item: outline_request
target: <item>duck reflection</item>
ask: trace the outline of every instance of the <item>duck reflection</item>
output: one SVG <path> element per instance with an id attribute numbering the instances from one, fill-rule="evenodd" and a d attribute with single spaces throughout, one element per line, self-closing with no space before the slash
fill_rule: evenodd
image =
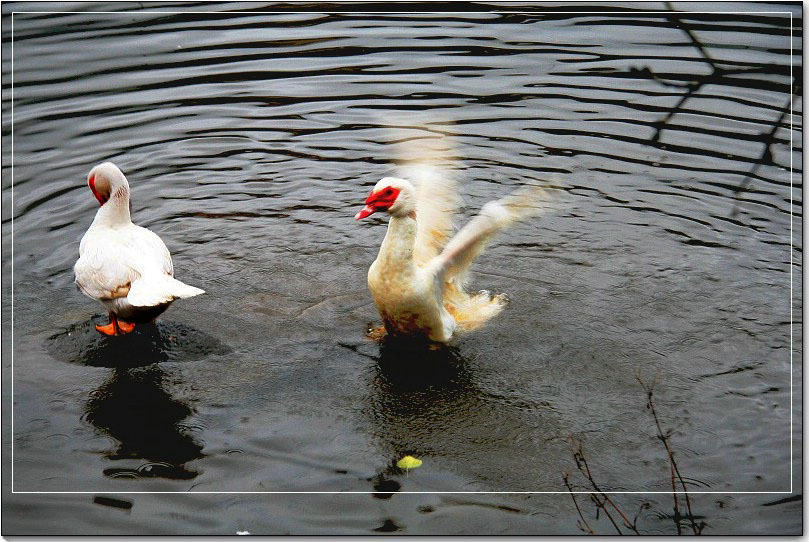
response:
<path id="1" fill-rule="evenodd" d="M 377 498 L 387 498 L 399 489 L 405 473 L 395 465 L 405 454 L 420 458 L 441 457 L 442 463 L 463 479 L 484 483 L 500 489 L 534 489 L 543 483 L 529 471 L 557 473 L 545 464 L 549 437 L 560 433 L 556 418 L 549 403 L 536 399 L 526 399 L 522 390 L 497 388 L 497 393 L 482 388 L 474 360 L 467 359 L 454 347 L 429 347 L 414 343 L 386 342 L 381 345 L 371 384 L 368 413 L 383 451 L 392 461 L 371 480 Z M 530 469 L 513 468 L 520 457 L 530 459 Z M 487 366 L 498 361 L 489 359 Z"/>
<path id="2" fill-rule="evenodd" d="M 46 347 L 54 357 L 68 362 L 112 369 L 107 380 L 90 394 L 85 406 L 84 419 L 89 423 L 118 442 L 117 446 L 104 455 L 111 460 L 138 460 L 147 462 L 136 468 L 119 467 L 105 469 L 103 474 L 113 477 L 158 477 L 176 479 L 192 479 L 199 474 L 185 464 L 203 456 L 203 446 L 182 423 L 195 412 L 187 403 L 174 397 L 168 390 L 177 384 L 159 364 L 166 361 L 190 361 L 214 354 L 227 354 L 231 349 L 213 337 L 185 325 L 168 321 L 139 325 L 136 331 L 122 336 L 108 337 L 97 333 L 92 319 L 74 325 L 48 339 Z"/>
<path id="3" fill-rule="evenodd" d="M 105 475 L 115 477 L 157 477 L 177 479 L 191 479 L 197 476 L 197 472 L 184 466 L 188 462 L 203 457 L 203 445 L 184 429 L 181 422 L 193 414 L 193 409 L 185 403 L 173 397 L 165 388 L 166 374 L 157 364 L 144 367 L 113 369 L 108 379 L 97 389 L 91 393 L 85 408 L 85 419 L 95 427 L 118 441 L 118 446 L 104 454 L 111 460 L 132 459 L 145 460 L 149 462 L 137 468 L 109 468 L 104 470 Z"/>
<path id="4" fill-rule="evenodd" d="M 380 344 L 380 355 L 377 361 L 373 389 L 371 411 L 387 447 L 391 448 L 391 462 L 371 480 L 375 491 L 372 496 L 382 499 L 389 498 L 402 487 L 396 479 L 405 473 L 396 465 L 397 460 L 406 455 L 422 456 L 442 453 L 440 435 L 450 428 L 441 426 L 451 421 L 454 411 L 473 399 L 479 392 L 472 383 L 467 362 L 456 348 L 389 338 Z"/>
<path id="5" fill-rule="evenodd" d="M 376 364 L 377 374 L 376 383 L 387 396 L 394 401 L 403 400 L 401 404 L 394 405 L 397 412 L 400 408 L 411 409 L 413 400 L 428 392 L 449 392 L 462 393 L 473 389 L 467 361 L 456 348 L 450 346 L 416 342 L 409 340 L 392 338 L 380 343 L 380 354 Z"/>

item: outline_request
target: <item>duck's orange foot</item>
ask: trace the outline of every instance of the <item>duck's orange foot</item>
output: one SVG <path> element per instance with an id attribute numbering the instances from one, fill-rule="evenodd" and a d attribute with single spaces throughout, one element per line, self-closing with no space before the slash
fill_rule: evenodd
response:
<path id="1" fill-rule="evenodd" d="M 118 335 L 117 330 L 115 325 L 112 322 L 104 326 L 98 325 L 95 326 L 96 330 L 105 335 L 111 336 Z"/>
<path id="2" fill-rule="evenodd" d="M 126 322 L 119 320 L 114 316 L 110 314 L 110 323 L 104 326 L 96 325 L 95 328 L 101 333 L 108 336 L 115 336 L 128 333 L 134 330 L 135 324 Z"/>
<path id="3" fill-rule="evenodd" d="M 381 341 L 385 337 L 387 333 L 384 324 L 376 327 L 369 323 L 367 331 L 367 337 L 377 342 Z"/>
<path id="4" fill-rule="evenodd" d="M 122 321 L 123 320 L 119 320 L 117 321 L 119 328 L 121 334 L 125 334 L 130 332 L 134 330 L 135 326 L 135 324 Z"/>

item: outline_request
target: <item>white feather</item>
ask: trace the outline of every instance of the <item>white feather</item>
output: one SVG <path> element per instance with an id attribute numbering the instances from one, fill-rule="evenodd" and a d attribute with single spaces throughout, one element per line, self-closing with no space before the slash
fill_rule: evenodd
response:
<path id="1" fill-rule="evenodd" d="M 132 283 L 127 297 L 130 304 L 136 307 L 152 307 L 168 303 L 178 298 L 187 298 L 202 294 L 204 290 L 191 286 L 164 274 L 154 274 L 141 277 Z"/>

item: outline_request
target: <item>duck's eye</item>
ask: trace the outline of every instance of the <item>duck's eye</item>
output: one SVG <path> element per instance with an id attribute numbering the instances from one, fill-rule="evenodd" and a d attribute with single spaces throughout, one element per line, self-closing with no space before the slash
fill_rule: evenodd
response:
<path id="1" fill-rule="evenodd" d="M 392 195 L 393 193 L 393 192 L 392 188 L 388 187 L 384 192 L 385 195 L 388 196 Z"/>

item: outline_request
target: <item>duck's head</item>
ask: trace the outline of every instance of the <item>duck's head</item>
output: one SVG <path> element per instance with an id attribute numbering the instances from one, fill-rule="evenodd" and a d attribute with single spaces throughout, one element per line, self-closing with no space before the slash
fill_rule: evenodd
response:
<path id="1" fill-rule="evenodd" d="M 363 209 L 355 215 L 355 219 L 360 220 L 365 218 L 378 211 L 386 211 L 392 216 L 401 217 L 409 215 L 415 211 L 415 190 L 412 184 L 406 180 L 394 177 L 385 177 L 376 184 L 367 198 Z"/>
<path id="2" fill-rule="evenodd" d="M 93 194 L 102 206 L 112 197 L 119 197 L 128 196 L 129 190 L 129 186 L 126 178 L 119 168 L 114 164 L 110 162 L 104 162 L 94 167 L 88 175 L 88 184 Z"/>

